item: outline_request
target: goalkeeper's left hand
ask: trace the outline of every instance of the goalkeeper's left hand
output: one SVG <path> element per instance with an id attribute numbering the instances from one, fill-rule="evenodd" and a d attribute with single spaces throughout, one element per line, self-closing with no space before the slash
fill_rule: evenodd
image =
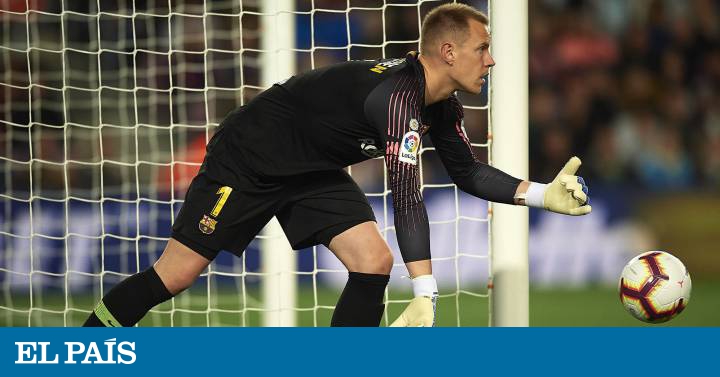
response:
<path id="1" fill-rule="evenodd" d="M 403 312 L 389 327 L 433 327 L 435 324 L 435 316 L 436 302 L 438 294 L 437 283 L 432 275 L 422 275 L 412 279 L 414 298 Z"/>
<path id="2" fill-rule="evenodd" d="M 565 165 L 552 182 L 548 184 L 530 183 L 524 197 L 527 206 L 543 208 L 558 213 L 576 216 L 584 215 L 590 213 L 592 209 L 589 204 L 588 189 L 583 178 L 575 175 L 581 164 L 581 160 L 577 157 L 572 157 Z"/>

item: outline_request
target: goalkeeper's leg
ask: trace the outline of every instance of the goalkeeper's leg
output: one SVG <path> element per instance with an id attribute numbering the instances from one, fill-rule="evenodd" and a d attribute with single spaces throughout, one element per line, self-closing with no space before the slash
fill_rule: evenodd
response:
<path id="1" fill-rule="evenodd" d="M 110 327 L 125 326 L 133 326 L 153 307 L 171 298 L 189 287 L 209 264 L 209 260 L 176 240 L 171 238 L 159 260 L 151 267 L 144 271 L 129 277 L 117 285 L 104 296 L 84 324 L 84 326 Z"/>
<path id="2" fill-rule="evenodd" d="M 331 326 L 379 326 L 385 309 L 384 298 L 384 292 L 389 280 L 389 275 L 392 268 L 393 258 L 390 249 L 380 233 L 375 222 L 370 221 L 355 226 L 334 237 L 328 245 L 330 250 L 336 255 L 349 271 L 349 278 L 336 306 L 331 322 Z"/>

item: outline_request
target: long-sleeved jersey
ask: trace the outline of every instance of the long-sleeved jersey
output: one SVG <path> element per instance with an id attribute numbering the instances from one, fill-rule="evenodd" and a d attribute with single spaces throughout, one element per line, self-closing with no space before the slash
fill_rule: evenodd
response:
<path id="1" fill-rule="evenodd" d="M 519 180 L 476 160 L 462 126 L 463 114 L 462 106 L 455 96 L 425 107 L 425 79 L 422 65 L 411 52 L 406 58 L 371 61 L 350 61 L 296 75 L 264 91 L 246 105 L 231 112 L 221 125 L 221 132 L 232 154 L 231 159 L 222 159 L 227 168 L 250 172 L 265 177 L 284 177 L 316 171 L 339 169 L 372 158 L 384 156 L 393 198 L 396 233 L 403 258 L 406 263 L 430 258 L 429 224 L 420 189 L 418 157 L 422 136 L 429 135 L 449 175 L 460 189 L 478 197 L 497 202 L 512 203 Z"/>

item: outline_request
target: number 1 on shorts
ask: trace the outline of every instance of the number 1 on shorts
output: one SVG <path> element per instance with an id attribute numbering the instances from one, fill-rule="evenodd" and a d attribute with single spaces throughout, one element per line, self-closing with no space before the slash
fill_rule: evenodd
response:
<path id="1" fill-rule="evenodd" d="M 219 188 L 216 194 L 221 194 L 212 210 L 211 214 L 213 217 L 217 217 L 221 211 L 233 189 L 228 186 L 224 186 Z"/>

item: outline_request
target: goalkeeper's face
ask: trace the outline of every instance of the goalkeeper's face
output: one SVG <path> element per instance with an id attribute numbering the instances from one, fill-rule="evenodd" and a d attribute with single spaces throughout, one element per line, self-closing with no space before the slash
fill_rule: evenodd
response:
<path id="1" fill-rule="evenodd" d="M 487 26 L 475 20 L 470 20 L 469 31 L 468 35 L 465 41 L 456 46 L 455 64 L 453 64 L 452 74 L 454 79 L 458 84 L 458 89 L 475 94 L 479 94 L 485 82 L 484 78 L 489 72 L 489 68 L 496 64 L 489 52 L 490 42 L 490 37 Z"/>

